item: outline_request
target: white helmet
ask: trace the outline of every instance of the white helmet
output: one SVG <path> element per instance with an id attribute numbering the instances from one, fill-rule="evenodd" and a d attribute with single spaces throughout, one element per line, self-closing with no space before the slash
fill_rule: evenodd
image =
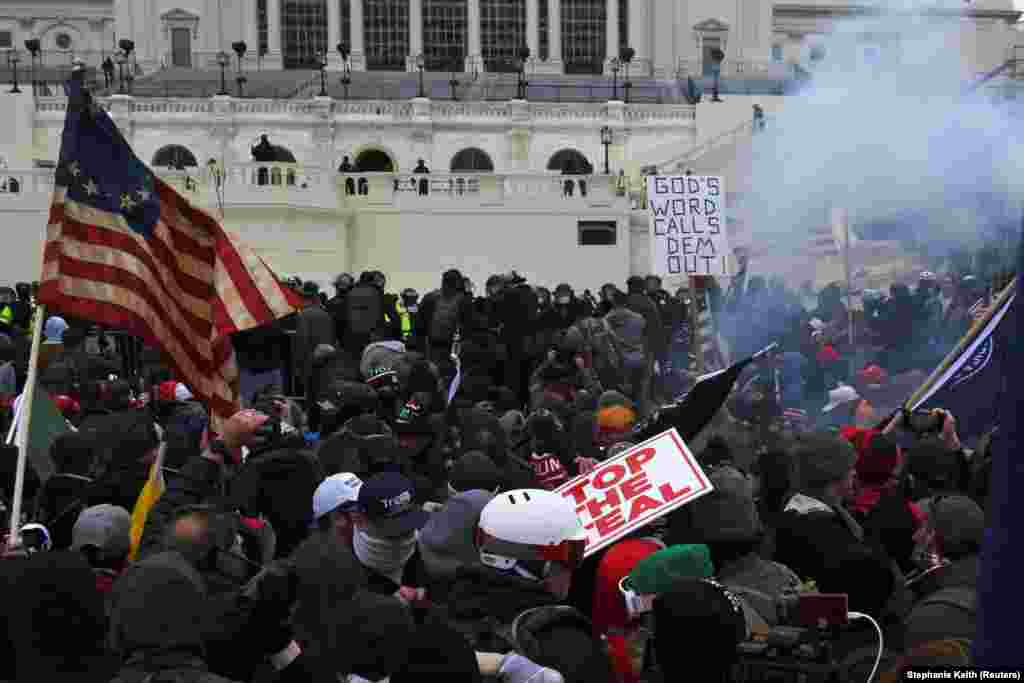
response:
<path id="1" fill-rule="evenodd" d="M 586 533 L 571 503 L 557 493 L 534 489 L 520 489 L 499 494 L 483 508 L 478 525 L 477 541 L 483 565 L 503 570 L 511 570 L 519 561 L 558 561 L 573 569 L 581 563 L 586 545 Z"/>

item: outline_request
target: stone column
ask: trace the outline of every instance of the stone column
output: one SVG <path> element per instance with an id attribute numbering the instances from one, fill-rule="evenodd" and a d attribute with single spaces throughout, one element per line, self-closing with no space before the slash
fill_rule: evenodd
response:
<path id="1" fill-rule="evenodd" d="M 281 21 L 280 0 L 267 0 L 267 7 L 268 33 L 268 54 L 264 58 L 264 62 L 267 66 L 280 68 L 283 64 L 281 38 Z"/>
<path id="2" fill-rule="evenodd" d="M 245 41 L 247 45 L 247 51 L 244 63 L 248 65 L 255 63 L 259 48 L 259 17 L 255 3 L 246 4 L 244 17 L 245 25 Z"/>
<path id="3" fill-rule="evenodd" d="M 539 59 L 539 19 L 538 0 L 526 0 L 526 46 L 530 52 L 530 60 L 535 61 Z"/>
<path id="4" fill-rule="evenodd" d="M 423 52 L 423 29 L 422 0 L 409 0 L 409 54 L 407 57 L 407 70 L 414 72 L 418 70 L 417 65 L 417 59 Z"/>
<path id="5" fill-rule="evenodd" d="M 364 71 L 366 67 L 364 41 L 364 7 L 363 0 L 350 0 L 350 38 L 349 42 L 351 53 L 350 57 L 351 69 Z"/>
<path id="6" fill-rule="evenodd" d="M 650 0 L 633 0 L 629 5 L 628 29 L 629 35 L 629 45 L 635 52 L 630 69 L 631 75 L 646 77 L 651 75 L 651 50 L 649 30 L 650 24 Z"/>
<path id="7" fill-rule="evenodd" d="M 548 65 L 551 70 L 555 73 L 561 73 L 563 69 L 562 52 L 562 41 L 561 0 L 546 0 L 548 4 L 549 55 Z"/>
<path id="8" fill-rule="evenodd" d="M 342 64 L 340 55 L 336 48 L 339 43 L 343 42 L 347 42 L 347 37 L 343 40 L 341 33 L 341 19 L 340 4 L 339 0 L 326 0 L 327 6 L 327 46 L 326 44 L 328 67 L 331 70 L 340 70 Z"/>
<path id="9" fill-rule="evenodd" d="M 481 60 L 481 23 L 480 0 L 468 0 L 467 5 L 468 43 L 468 52 L 466 58 L 466 70 L 471 71 L 478 66 L 482 71 Z"/>
<path id="10" fill-rule="evenodd" d="M 612 61 L 618 57 L 619 53 L 619 7 L 618 0 L 606 0 L 606 48 L 605 71 L 610 74 Z"/>

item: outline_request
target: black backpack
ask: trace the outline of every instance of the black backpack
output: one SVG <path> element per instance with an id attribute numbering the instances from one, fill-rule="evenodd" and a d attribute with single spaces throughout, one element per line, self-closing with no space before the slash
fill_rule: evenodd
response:
<path id="1" fill-rule="evenodd" d="M 440 345 L 451 343 L 459 324 L 459 315 L 463 300 L 463 294 L 457 294 L 451 297 L 438 296 L 428 332 L 431 343 Z"/>

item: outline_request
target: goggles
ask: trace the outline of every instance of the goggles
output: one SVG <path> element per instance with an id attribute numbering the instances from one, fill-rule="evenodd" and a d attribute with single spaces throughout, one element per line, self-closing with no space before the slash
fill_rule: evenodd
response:
<path id="1" fill-rule="evenodd" d="M 630 619 L 637 619 L 653 610 L 653 605 L 657 596 L 652 594 L 641 594 L 634 591 L 630 586 L 629 577 L 625 576 L 619 581 L 619 590 L 622 596 Z"/>
<path id="2" fill-rule="evenodd" d="M 560 563 L 572 570 L 577 568 L 582 564 L 586 547 L 586 539 L 573 539 L 550 545 L 532 545 L 503 541 L 492 536 L 478 528 L 476 535 L 477 547 L 481 549 L 482 554 L 487 554 L 497 561 L 496 564 L 508 565 L 500 568 L 511 569 L 515 564 L 517 559 L 524 561 L 537 560 Z M 526 555 L 533 555 L 528 559 Z"/>

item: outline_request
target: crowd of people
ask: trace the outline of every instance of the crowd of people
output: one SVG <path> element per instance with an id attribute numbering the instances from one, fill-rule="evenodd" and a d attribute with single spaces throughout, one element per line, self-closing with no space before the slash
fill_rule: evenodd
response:
<path id="1" fill-rule="evenodd" d="M 136 380 L 126 368 L 123 339 L 110 342 L 87 322 L 52 310 L 44 337 L 61 348 L 40 370 L 40 382 L 74 428 L 56 438 L 49 452 L 57 474 L 26 479 L 25 518 L 0 563 L 2 680 L 189 681 L 500 681 L 525 683 L 788 680 L 757 665 L 825 640 L 829 656 L 792 655 L 794 662 L 834 663 L 843 680 L 866 680 L 874 669 L 895 681 L 911 665 L 967 665 L 975 626 L 977 568 L 987 501 L 986 442 L 964 449 L 952 414 L 941 412 L 924 428 L 910 415 L 884 409 L 881 390 L 909 371 L 929 369 L 966 327 L 986 289 L 966 278 L 947 283 L 926 272 L 914 292 L 896 285 L 887 299 L 864 293 L 864 313 L 850 317 L 838 286 L 812 296 L 755 278 L 724 293 L 711 286 L 668 293 L 656 275 L 603 286 L 596 298 L 563 282 L 552 290 L 531 285 L 516 272 L 488 277 L 482 297 L 459 271 L 449 269 L 434 292 L 389 294 L 383 273 L 341 274 L 330 299 L 313 283 L 294 282 L 307 304 L 291 318 L 234 336 L 243 408 L 213 433 L 208 412 L 152 353 L 141 353 Z M 576 509 L 555 491 L 561 484 L 673 426 L 688 440 L 715 490 L 588 557 Z M 735 360 L 780 342 L 745 371 L 725 406 L 701 406 L 714 419 L 693 421 L 694 403 L 676 399 L 694 386 L 701 369 L 693 334 L 701 310 L 717 316 L 721 344 Z M 24 383 L 23 343 L 33 317 L 31 285 L 0 293 L 0 393 L 12 400 Z M 822 630 L 801 620 L 802 606 L 817 594 L 845 594 L 849 610 L 872 618 Z M 137 505 L 154 461 L 161 463 L 167 488 L 143 517 Z M 10 496 L 9 466 L 0 467 L 0 487 Z M 814 638 L 790 642 L 794 627 Z"/>

